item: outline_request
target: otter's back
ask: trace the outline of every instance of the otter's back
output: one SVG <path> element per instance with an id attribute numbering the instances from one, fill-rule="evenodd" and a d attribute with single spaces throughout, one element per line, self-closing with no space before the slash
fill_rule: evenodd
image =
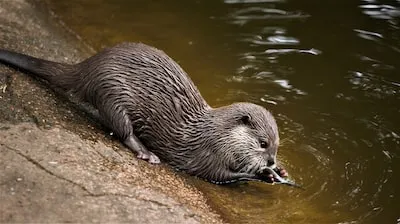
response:
<path id="1" fill-rule="evenodd" d="M 178 129 L 177 125 L 183 125 L 191 120 L 195 120 L 197 116 L 201 116 L 209 107 L 191 80 L 181 67 L 162 51 L 143 44 L 125 43 L 105 50 L 79 64 L 79 74 L 81 80 L 74 90 L 85 99 L 93 104 L 96 108 L 104 110 L 103 112 L 109 115 L 117 108 L 126 108 L 126 112 L 131 120 L 138 137 L 152 139 L 162 136 L 169 136 L 169 141 L 173 141 L 173 133 Z"/>

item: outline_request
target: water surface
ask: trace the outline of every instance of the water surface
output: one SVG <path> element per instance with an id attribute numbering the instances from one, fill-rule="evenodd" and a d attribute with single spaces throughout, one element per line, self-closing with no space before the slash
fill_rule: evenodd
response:
<path id="1" fill-rule="evenodd" d="M 253 183 L 220 187 L 200 181 L 194 181 L 210 200 L 210 204 L 230 222 L 239 223 L 249 222 L 256 223 L 270 222 L 287 223 L 395 223 L 400 221 L 400 180 L 396 178 L 400 170 L 400 118 L 400 64 L 400 2 L 372 0 L 359 1 L 341 0 L 331 1 L 309 0 L 237 0 L 211 1 L 177 0 L 173 1 L 77 0 L 63 1 L 49 0 L 51 9 L 75 32 L 98 50 L 122 41 L 144 42 L 164 50 L 186 70 L 210 105 L 217 106 L 239 101 L 248 101 L 262 105 L 272 111 L 278 121 L 282 141 L 278 157 L 296 182 L 305 186 L 305 191 L 283 186 Z"/>

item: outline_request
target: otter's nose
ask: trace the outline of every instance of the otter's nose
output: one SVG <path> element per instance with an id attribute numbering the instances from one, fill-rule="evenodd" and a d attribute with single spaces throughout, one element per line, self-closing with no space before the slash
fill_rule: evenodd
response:
<path id="1" fill-rule="evenodd" d="M 275 164 L 275 160 L 273 159 L 268 159 L 267 162 L 267 166 L 272 168 Z"/>

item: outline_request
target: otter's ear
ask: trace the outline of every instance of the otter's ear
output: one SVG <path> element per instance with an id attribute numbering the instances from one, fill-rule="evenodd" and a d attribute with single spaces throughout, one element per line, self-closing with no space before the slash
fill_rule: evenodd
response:
<path id="1" fill-rule="evenodd" d="M 251 121 L 251 117 L 248 115 L 244 115 L 240 118 L 240 122 L 246 125 L 249 125 Z"/>

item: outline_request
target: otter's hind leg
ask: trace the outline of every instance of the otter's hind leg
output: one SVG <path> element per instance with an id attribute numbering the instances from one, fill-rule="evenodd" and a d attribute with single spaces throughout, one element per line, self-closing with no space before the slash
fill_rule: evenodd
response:
<path id="1" fill-rule="evenodd" d="M 109 107 L 109 112 L 107 109 L 99 110 L 100 114 L 107 126 L 109 126 L 112 130 L 123 142 L 132 151 L 137 153 L 137 158 L 142 159 L 154 164 L 160 163 L 160 159 L 153 153 L 146 148 L 133 132 L 133 127 L 130 119 L 124 108 L 118 107 L 119 106 Z"/>

